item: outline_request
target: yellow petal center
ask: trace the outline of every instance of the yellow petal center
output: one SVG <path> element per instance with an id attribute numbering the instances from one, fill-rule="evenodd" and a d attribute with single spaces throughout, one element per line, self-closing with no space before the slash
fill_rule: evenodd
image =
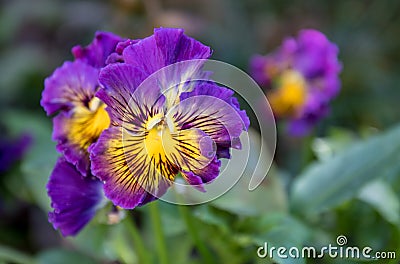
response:
<path id="1" fill-rule="evenodd" d="M 270 92 L 268 96 L 271 106 L 276 116 L 283 117 L 291 117 L 296 115 L 303 105 L 305 101 L 307 93 L 306 83 L 303 77 L 299 72 L 292 70 L 287 70 L 282 74 L 277 88 Z"/>
<path id="2" fill-rule="evenodd" d="M 86 150 L 91 144 L 97 140 L 100 135 L 102 131 L 108 127 L 110 123 L 110 119 L 108 114 L 105 109 L 105 104 L 100 101 L 96 96 L 88 104 L 88 106 L 81 105 L 77 106 L 73 109 L 73 114 L 72 118 L 68 120 L 67 127 L 68 131 L 68 138 L 73 144 L 78 145 L 81 149 Z"/>
<path id="3" fill-rule="evenodd" d="M 140 167 L 140 163 L 146 163 L 149 167 L 143 172 L 156 171 L 161 175 L 172 181 L 179 170 L 189 171 L 203 168 L 210 162 L 211 158 L 203 156 L 201 145 L 204 139 L 204 133 L 197 129 L 180 130 L 176 129 L 175 122 L 169 118 L 159 114 L 148 119 L 145 125 L 145 132 L 142 140 L 138 140 L 136 144 L 132 145 L 132 136 L 140 138 L 140 135 L 128 135 L 125 140 L 125 153 L 131 154 L 135 153 L 136 158 L 135 163 L 131 166 Z"/>

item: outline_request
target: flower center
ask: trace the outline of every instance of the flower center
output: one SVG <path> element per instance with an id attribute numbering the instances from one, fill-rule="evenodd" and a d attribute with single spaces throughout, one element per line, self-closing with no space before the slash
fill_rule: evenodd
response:
<path id="1" fill-rule="evenodd" d="M 144 139 L 144 152 L 155 165 L 155 169 L 161 174 L 165 176 L 170 180 L 174 180 L 175 173 L 170 173 L 171 171 L 175 171 L 175 165 L 169 161 L 168 156 L 172 150 L 176 147 L 176 143 L 173 138 L 172 134 L 174 130 L 173 122 L 162 114 L 159 114 L 149 119 L 146 123 L 146 128 L 147 134 Z"/>
<path id="2" fill-rule="evenodd" d="M 283 117 L 292 117 L 297 115 L 301 109 L 304 104 L 306 98 L 307 92 L 306 82 L 303 77 L 300 73 L 294 70 L 285 70 L 279 80 L 276 88 L 268 94 L 269 101 L 274 112 L 276 116 Z"/>
<path id="3" fill-rule="evenodd" d="M 67 129 L 69 129 L 69 133 L 68 133 L 70 140 L 73 144 L 79 145 L 80 148 L 85 150 L 94 142 L 95 142 L 100 135 L 102 131 L 108 127 L 110 123 L 110 119 L 108 114 L 105 109 L 105 104 L 100 101 L 96 96 L 88 103 L 88 107 L 82 106 L 75 106 L 72 118 L 68 120 Z"/>
<path id="4" fill-rule="evenodd" d="M 149 118 L 146 123 L 145 126 L 146 130 L 149 131 L 150 131 L 155 128 L 160 134 L 164 129 L 168 129 L 171 133 L 172 132 L 176 131 L 176 126 L 175 128 L 174 121 L 170 119 L 172 118 L 166 116 L 162 113 L 159 113 L 154 116 Z"/>

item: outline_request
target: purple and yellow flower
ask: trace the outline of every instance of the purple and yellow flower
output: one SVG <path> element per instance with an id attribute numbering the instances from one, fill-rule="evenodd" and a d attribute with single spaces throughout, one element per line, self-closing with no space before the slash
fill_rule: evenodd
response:
<path id="1" fill-rule="evenodd" d="M 49 220 L 56 229 L 60 229 L 63 235 L 76 235 L 93 216 L 103 195 L 100 181 L 91 175 L 88 148 L 110 124 L 110 119 L 105 109 L 105 105 L 95 94 L 99 88 L 99 69 L 105 66 L 107 57 L 114 52 L 116 45 L 123 39 L 110 33 L 102 32 L 97 32 L 95 38 L 91 44 L 86 47 L 76 46 L 72 50 L 76 60 L 72 62 L 66 62 L 45 80 L 45 88 L 42 94 L 41 104 L 49 116 L 57 113 L 53 120 L 54 129 L 52 137 L 57 143 L 57 150 L 63 154 L 59 159 L 51 175 L 47 186 L 53 212 L 49 212 Z"/>
<path id="2" fill-rule="evenodd" d="M 325 35 L 318 31 L 309 29 L 300 31 L 298 38 L 288 38 L 283 41 L 282 46 L 272 53 L 265 56 L 258 55 L 251 58 L 251 73 L 253 77 L 266 91 L 272 109 L 276 117 L 288 120 L 288 131 L 294 135 L 304 135 L 308 133 L 315 124 L 329 113 L 329 103 L 338 93 L 340 89 L 340 83 L 339 74 L 341 70 L 341 65 L 338 59 L 338 49 L 336 45 L 328 40 Z"/>
<path id="3" fill-rule="evenodd" d="M 210 48 L 184 34 L 182 29 L 156 29 L 153 36 L 140 40 L 124 40 L 107 33 L 98 33 L 93 43 L 86 48 L 77 47 L 73 49 L 76 60 L 65 64 L 54 72 L 46 81 L 41 104 L 49 115 L 59 112 L 54 119 L 53 138 L 58 141 L 58 150 L 62 153 L 51 175 L 47 187 L 54 211 L 49 213 L 49 221 L 65 235 L 75 235 L 92 219 L 106 196 L 118 208 L 131 209 L 161 197 L 179 174 L 191 185 L 204 192 L 203 184 L 210 182 L 218 176 L 221 163 L 219 158 L 230 158 L 230 148 L 241 148 L 239 137 L 249 126 L 249 119 L 230 90 L 219 86 L 207 79 L 210 73 L 201 72 L 202 61 L 211 55 Z M 179 63 L 172 71 L 164 70 Z M 179 62 L 190 62 L 180 66 Z M 198 77 L 206 78 L 199 82 Z"/>
<path id="4" fill-rule="evenodd" d="M 107 105 L 107 110 L 111 119 L 111 126 L 103 132 L 97 141 L 89 149 L 92 167 L 92 173 L 104 183 L 104 193 L 115 205 L 127 209 L 142 205 L 163 195 L 179 173 L 190 184 L 202 190 L 204 183 L 208 183 L 219 175 L 220 157 L 229 157 L 229 148 L 241 148 L 239 136 L 249 125 L 249 120 L 245 112 L 241 110 L 231 90 L 221 87 L 210 81 L 190 81 L 193 68 L 197 68 L 199 62 L 195 62 L 193 67 L 178 63 L 192 60 L 207 59 L 211 54 L 210 48 L 193 39 L 186 36 L 181 29 L 161 29 L 155 30 L 152 36 L 125 46 L 118 61 L 124 62 L 109 65 L 101 70 L 99 79 L 102 87 L 96 95 Z M 157 75 L 157 71 L 175 63 L 179 65 L 172 70 Z M 178 75 L 182 83 L 172 83 L 172 87 L 164 87 L 163 84 L 168 84 L 168 78 L 174 79 Z"/>
<path id="5" fill-rule="evenodd" d="M 99 98 L 95 97 L 95 94 L 99 88 L 98 77 L 100 68 L 104 66 L 107 58 L 115 49 L 118 42 L 123 39 L 110 33 L 102 32 L 97 32 L 94 41 L 87 47 L 76 46 L 72 50 L 76 60 L 72 62 L 66 62 L 49 77 L 45 81 L 45 88 L 42 95 L 41 104 L 48 115 L 59 114 L 53 118 L 54 125 L 53 138 L 57 143 L 57 150 L 62 153 L 67 161 L 75 165 L 80 173 L 86 175 L 90 168 L 89 155 L 87 151 L 88 147 L 97 139 L 102 131 L 109 126 L 110 120 L 104 105 Z"/>

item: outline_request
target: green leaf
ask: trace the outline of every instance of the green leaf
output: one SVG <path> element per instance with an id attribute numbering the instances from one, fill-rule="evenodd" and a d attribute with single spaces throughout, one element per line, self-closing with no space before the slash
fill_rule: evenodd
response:
<path id="1" fill-rule="evenodd" d="M 400 171 L 400 132 L 400 126 L 398 126 L 380 135 L 371 137 L 364 141 L 356 143 L 336 155 L 328 160 L 311 165 L 306 171 L 295 179 L 291 191 L 291 205 L 293 210 L 303 213 L 318 213 L 339 205 L 355 197 L 360 189 L 372 180 L 379 178 L 385 178 L 390 179 L 397 175 Z"/>
<path id="2" fill-rule="evenodd" d="M 267 177 L 262 184 L 258 186 L 255 190 L 251 191 L 248 190 L 248 184 L 250 180 L 250 176 L 247 174 L 242 176 L 235 186 L 226 193 L 215 200 L 211 202 L 212 205 L 238 215 L 249 216 L 259 215 L 268 212 L 283 212 L 287 211 L 287 198 L 282 181 L 276 173 L 269 173 Z"/>
<path id="3" fill-rule="evenodd" d="M 353 133 L 348 130 L 343 129 L 339 128 L 332 128 L 329 132 L 328 136 L 324 138 L 316 138 L 312 141 L 311 146 L 313 152 L 317 159 L 322 161 L 327 160 L 331 158 L 338 153 L 339 153 L 345 149 L 351 144 L 355 143 L 357 139 Z"/>
<path id="4" fill-rule="evenodd" d="M 116 237 L 118 234 L 117 230 L 112 230 L 113 226 L 106 225 L 95 222 L 96 218 L 95 218 L 87 224 L 75 237 L 70 237 L 66 238 L 67 241 L 73 244 L 83 252 L 85 252 L 87 255 L 94 256 L 101 259 L 113 259 L 116 257 L 117 253 L 114 248 L 110 246 L 108 240 L 112 241 L 117 240 Z"/>
<path id="5" fill-rule="evenodd" d="M 270 157 L 267 150 L 264 151 L 264 156 L 260 157 L 260 151 L 257 146 L 261 146 L 261 139 L 259 134 L 251 128 L 248 132 L 249 138 L 249 146 L 247 146 L 247 142 L 243 140 L 243 150 L 248 148 L 250 152 L 247 162 L 247 166 L 238 182 L 227 192 L 210 203 L 214 206 L 236 214 L 245 216 L 260 215 L 267 212 L 286 212 L 288 207 L 287 196 L 282 180 L 276 167 L 274 166 L 269 167 L 269 163 Z M 253 171 L 260 158 L 263 173 L 269 173 L 263 181 L 257 188 L 251 191 L 249 189 L 249 183 L 253 173 Z M 232 172 L 239 172 L 243 170 L 241 162 L 235 163 L 230 161 L 229 165 Z M 247 159 L 246 155 L 241 155 L 240 158 Z"/>
<path id="6" fill-rule="evenodd" d="M 293 246 L 300 250 L 302 246 L 306 243 L 310 236 L 310 230 L 300 221 L 288 215 L 277 213 L 279 214 L 269 214 L 262 217 L 257 217 L 243 222 L 243 226 L 247 229 L 247 226 L 252 226 L 254 229 L 251 235 L 252 240 L 256 246 L 254 253 L 255 257 L 257 257 L 257 250 L 260 250 L 261 255 L 266 253 L 265 257 L 271 258 L 278 263 L 282 264 L 291 263 L 305 263 L 305 259 L 291 257 L 288 252 Z M 288 257 L 279 257 L 275 249 L 272 256 L 269 255 L 270 250 L 273 246 L 277 250 L 280 246 L 286 248 L 286 253 L 283 253 Z"/>
<path id="7" fill-rule="evenodd" d="M 175 236 L 184 233 L 186 229 L 185 224 L 182 218 L 179 213 L 179 209 L 177 205 L 176 205 L 161 201 L 157 202 L 159 203 L 160 210 L 162 217 L 161 219 L 163 227 L 164 226 L 168 228 L 164 228 L 165 235 L 168 237 L 171 236 Z"/>
<path id="8" fill-rule="evenodd" d="M 175 264 L 195 263 L 194 258 L 192 255 L 193 249 L 194 246 L 190 237 L 187 233 L 183 233 L 185 234 L 181 234 L 174 236 L 172 236 L 168 237 L 168 244 L 167 246 L 169 251 L 173 252 L 172 257 L 172 259 L 170 255 L 171 262 Z M 179 249 L 178 250 L 177 245 L 179 245 Z M 201 259 L 198 256 L 197 259 Z"/>
<path id="9" fill-rule="evenodd" d="M 95 260 L 87 256 L 77 252 L 61 249 L 52 249 L 40 253 L 37 257 L 37 263 L 40 264 L 72 264 L 70 263 L 77 264 L 86 264 L 97 263 Z"/>
<path id="10" fill-rule="evenodd" d="M 107 240 L 104 240 L 103 245 L 104 243 L 104 249 L 108 250 L 112 256 L 114 253 L 114 259 L 118 259 L 124 263 L 140 263 L 136 252 L 136 248 L 132 248 L 132 244 L 129 239 L 129 233 L 124 225 L 118 224 L 111 226 L 110 233 Z M 102 239 L 100 236 L 99 239 Z"/>
<path id="11" fill-rule="evenodd" d="M 388 222 L 396 225 L 400 225 L 400 202 L 396 194 L 393 190 L 391 186 L 385 182 L 381 180 L 377 180 L 370 183 L 363 187 L 358 195 L 359 199 L 369 204 L 385 218 Z"/>
<path id="12" fill-rule="evenodd" d="M 0 244 L 0 263 L 11 263 L 30 264 L 35 263 L 34 259 L 29 255 L 16 249 L 8 247 L 9 246 L 4 246 Z"/>
<path id="13" fill-rule="evenodd" d="M 194 216 L 198 219 L 202 221 L 204 223 L 218 227 L 220 231 L 224 234 L 228 234 L 231 232 L 232 224 L 236 219 L 236 217 L 230 213 L 226 211 L 216 208 L 213 207 L 206 204 L 207 205 L 202 205 L 197 207 L 194 211 Z"/>

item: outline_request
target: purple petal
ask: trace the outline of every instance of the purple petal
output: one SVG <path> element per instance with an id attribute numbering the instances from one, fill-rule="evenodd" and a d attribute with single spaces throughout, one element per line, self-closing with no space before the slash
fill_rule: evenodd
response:
<path id="1" fill-rule="evenodd" d="M 212 182 L 219 174 L 220 170 L 221 162 L 216 155 L 213 160 L 205 167 L 199 170 L 195 170 L 191 172 L 187 172 L 185 171 L 181 173 L 183 177 L 189 184 L 193 186 L 197 189 L 205 193 L 204 184 Z"/>
<path id="2" fill-rule="evenodd" d="M 241 118 L 244 125 L 244 130 L 247 130 L 250 124 L 250 121 L 247 115 L 245 110 L 240 110 L 240 106 L 238 101 L 236 97 L 233 97 L 234 93 L 233 91 L 227 88 L 219 86 L 212 82 L 198 82 L 198 84 L 193 91 L 184 93 L 181 94 L 180 99 L 184 100 L 190 97 L 197 96 L 206 95 L 215 97 L 220 99 L 232 106 Z"/>
<path id="3" fill-rule="evenodd" d="M 318 31 L 314 30 L 303 30 L 299 32 L 298 43 L 298 48 L 294 62 L 294 67 L 299 70 L 308 78 L 313 78 L 324 75 L 328 69 L 328 67 L 334 67 L 339 64 L 337 60 L 337 55 L 338 51 L 337 46 L 329 42 L 325 35 Z"/>
<path id="4" fill-rule="evenodd" d="M 118 63 L 123 63 L 124 61 L 123 55 L 123 50 L 127 47 L 136 43 L 140 41 L 138 40 L 134 40 L 128 39 L 124 41 L 118 43 L 115 49 L 115 52 L 111 54 L 110 55 L 107 59 L 106 62 L 106 64 Z"/>
<path id="5" fill-rule="evenodd" d="M 310 133 L 314 125 L 315 124 L 311 123 L 304 119 L 294 119 L 296 120 L 291 120 L 287 125 L 287 131 L 293 136 L 298 137 L 302 137 Z"/>
<path id="6" fill-rule="evenodd" d="M 299 137 L 304 136 L 309 133 L 312 128 L 323 118 L 329 113 L 329 103 L 323 94 L 319 93 L 314 93 L 309 95 L 305 104 L 303 107 L 302 112 L 299 118 L 296 118 L 289 121 L 287 130 L 288 129 L 289 133 L 295 136 Z"/>
<path id="7" fill-rule="evenodd" d="M 210 48 L 197 41 L 192 38 L 188 37 L 184 34 L 182 29 L 164 28 L 154 29 L 154 35 L 153 35 L 125 48 L 123 52 L 124 61 L 140 68 L 148 75 L 149 75 L 164 67 L 177 62 L 196 59 L 207 59 L 211 54 Z"/>
<path id="8" fill-rule="evenodd" d="M 218 157 L 214 157 L 214 159 L 205 167 L 200 170 L 195 170 L 194 173 L 200 177 L 203 183 L 209 183 L 213 181 L 219 174 L 220 171 L 221 161 L 216 158 Z"/>
<path id="9" fill-rule="evenodd" d="M 203 182 L 200 176 L 196 175 L 192 172 L 188 171 L 182 171 L 181 174 L 182 176 L 188 184 L 200 191 L 202 192 L 206 192 L 205 188 L 204 187 Z"/>
<path id="10" fill-rule="evenodd" d="M 267 61 L 265 57 L 260 55 L 256 55 L 251 58 L 250 63 L 250 71 L 252 76 L 257 83 L 262 86 L 266 86 L 270 85 L 270 78 L 267 74 L 266 71 L 266 67 Z"/>
<path id="11" fill-rule="evenodd" d="M 243 130 L 247 130 L 249 124 L 249 120 L 244 110 L 239 110 L 236 98 L 232 97 L 233 91 L 216 85 L 216 84 L 209 82 L 201 83 L 191 92 L 181 94 L 181 101 L 178 105 L 171 109 L 169 115 L 178 117 L 177 122 L 182 129 L 195 128 L 202 130 L 213 139 L 217 146 L 217 157 L 229 157 L 229 147 L 241 148 L 239 137 Z"/>
<path id="12" fill-rule="evenodd" d="M 80 145 L 75 142 L 72 142 L 69 137 L 71 126 L 71 118 L 62 112 L 60 114 L 53 118 L 53 132 L 52 137 L 57 143 L 56 150 L 63 154 L 66 160 L 70 163 L 76 166 L 77 170 L 85 177 L 88 173 L 90 166 L 89 155 L 86 149 L 83 149 Z"/>
<path id="13" fill-rule="evenodd" d="M 74 62 L 66 62 L 60 67 L 56 69 L 52 75 L 45 80 L 45 87 L 42 94 L 41 105 L 46 111 L 47 115 L 51 115 L 60 110 L 70 111 L 74 106 L 87 104 L 93 97 L 98 87 L 98 70 L 80 61 L 76 61 Z"/>
<path id="14" fill-rule="evenodd" d="M 101 70 L 99 78 L 99 82 L 103 85 L 103 90 L 105 90 L 104 98 L 100 97 L 107 104 L 110 100 L 110 96 L 118 97 L 122 100 L 125 99 L 129 99 L 139 86 L 146 78 L 145 74 L 141 70 L 141 69 L 125 63 L 121 63 L 117 64 L 112 64 L 107 66 Z M 159 95 L 158 89 L 152 89 Z M 151 90 L 146 92 L 152 92 Z"/>
<path id="15" fill-rule="evenodd" d="M 96 32 L 94 40 L 87 47 L 83 47 L 79 45 L 74 47 L 72 50 L 73 56 L 74 54 L 75 59 L 83 61 L 83 62 L 92 66 L 96 68 L 100 68 L 105 66 L 106 59 L 115 49 L 118 43 L 124 40 L 118 36 L 108 32 Z"/>
<path id="16" fill-rule="evenodd" d="M 101 182 L 93 178 L 84 177 L 76 170 L 74 166 L 61 157 L 58 160 L 47 185 L 48 194 L 51 200 L 51 205 L 54 211 L 49 213 L 49 220 L 53 225 L 55 229 L 59 229 L 64 236 L 76 235 L 94 216 L 100 203 L 103 198 L 101 186 L 102 186 Z"/>
<path id="17" fill-rule="evenodd" d="M 146 193 L 142 199 L 142 200 L 138 205 L 138 206 L 142 206 L 145 205 L 150 202 L 154 201 L 158 199 L 159 198 L 149 193 Z M 165 193 L 163 193 L 158 196 L 161 196 Z M 165 188 L 165 192 L 167 189 L 168 188 Z"/>
<path id="18" fill-rule="evenodd" d="M 285 38 L 279 51 L 276 55 L 279 57 L 276 59 L 280 60 L 290 58 L 295 54 L 298 49 L 298 44 L 296 40 L 292 37 L 289 37 Z"/>
<path id="19" fill-rule="evenodd" d="M 99 81 L 103 86 L 96 95 L 108 106 L 107 110 L 114 125 L 121 125 L 126 122 L 130 122 L 132 124 L 136 124 L 136 127 L 140 126 L 147 120 L 149 112 L 153 109 L 155 114 L 163 104 L 163 98 L 160 89 L 155 85 L 148 85 L 137 90 L 138 86 L 141 84 L 145 77 L 142 71 L 136 67 L 125 63 L 120 63 L 118 64 L 112 64 L 102 69 L 99 77 Z"/>
<path id="20" fill-rule="evenodd" d="M 231 158 L 230 149 L 230 145 L 226 146 L 222 146 L 221 144 L 217 144 L 217 148 L 216 155 L 218 158 L 222 158 L 229 159 Z"/>
<path id="21" fill-rule="evenodd" d="M 335 98 L 338 94 L 340 90 L 341 86 L 341 82 L 340 79 L 337 74 L 327 74 L 324 79 L 322 85 L 322 91 L 328 99 L 330 99 Z"/>

